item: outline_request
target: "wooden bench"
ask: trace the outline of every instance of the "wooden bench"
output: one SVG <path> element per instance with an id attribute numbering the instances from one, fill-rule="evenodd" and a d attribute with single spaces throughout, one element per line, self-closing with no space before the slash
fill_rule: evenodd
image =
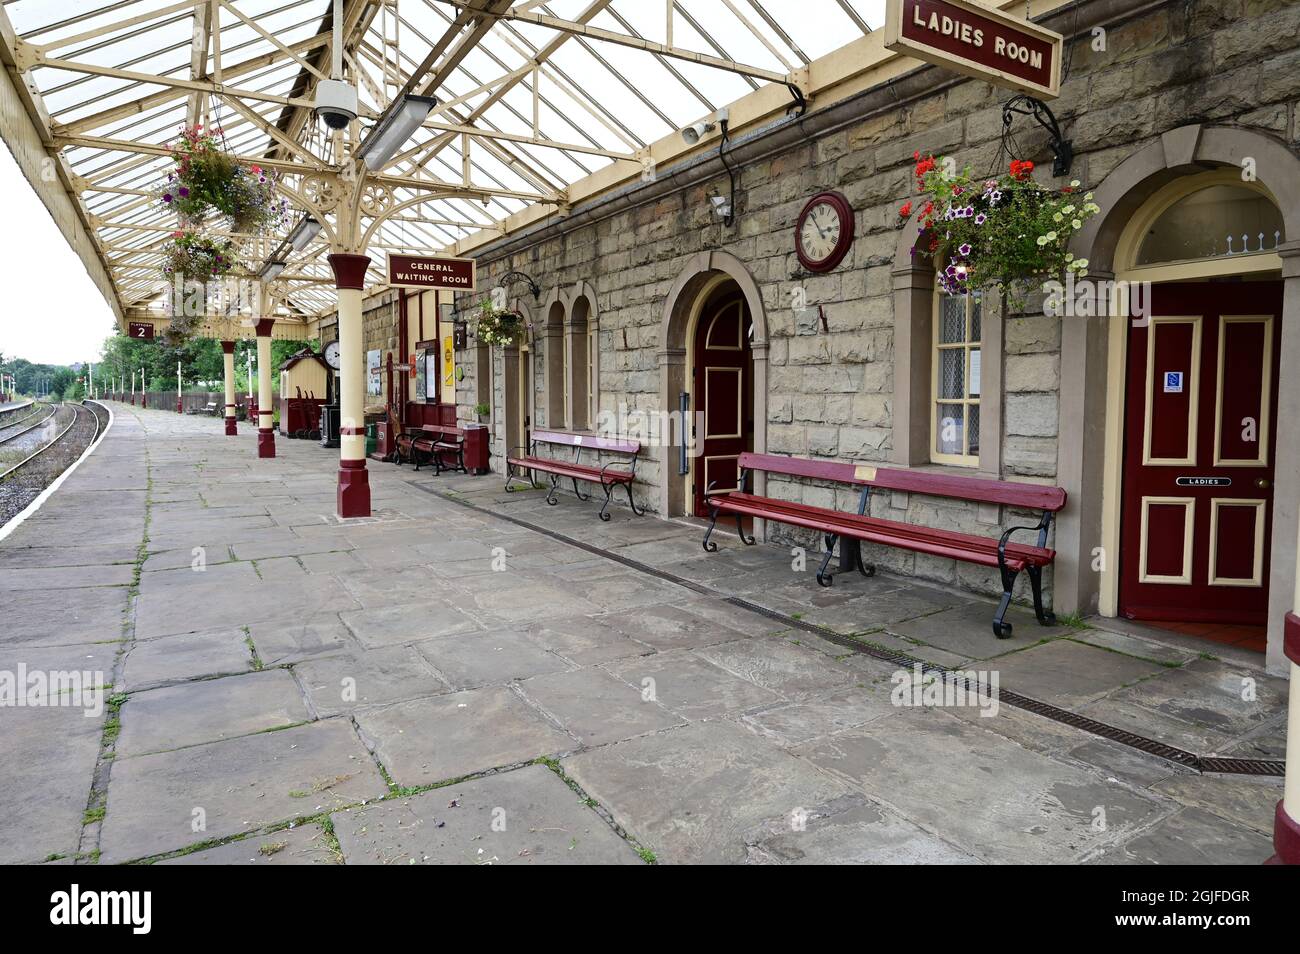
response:
<path id="1" fill-rule="evenodd" d="M 1066 504 L 1066 491 L 1057 487 L 798 458 L 746 452 L 739 457 L 739 491 L 720 493 L 709 493 L 707 500 L 712 520 L 704 538 L 704 549 L 715 553 L 718 545 L 710 540 L 719 515 L 734 515 L 742 542 L 752 545 L 755 541 L 744 533 L 742 517 L 768 519 L 822 533 L 827 550 L 816 576 L 819 584 L 830 587 L 832 578 L 826 572 L 837 543 L 842 537 L 1000 569 L 1003 593 L 991 626 L 997 638 L 1008 638 L 1013 626 L 1004 620 L 1016 578 L 1022 570 L 1029 575 L 1036 617 L 1041 625 L 1053 625 L 1056 618 L 1042 607 L 1042 568 L 1052 562 L 1056 552 L 1045 545 L 1053 517 Z M 1040 511 L 1042 516 L 1036 526 L 1012 526 L 995 539 L 941 528 L 923 526 L 869 516 L 868 509 L 872 489 L 914 493 Z M 753 471 L 852 485 L 861 488 L 855 514 L 755 495 L 750 492 Z M 1036 545 L 1010 543 L 1011 534 L 1020 530 L 1037 530 Z M 865 576 L 873 575 L 875 570 L 856 556 L 857 569 Z"/>
<path id="2" fill-rule="evenodd" d="M 559 503 L 555 495 L 561 479 L 570 478 L 575 494 L 581 501 L 591 499 L 579 490 L 578 481 L 599 484 L 606 495 L 598 516 L 603 522 L 611 519 L 608 510 L 614 488 L 621 485 L 625 488 L 631 509 L 639 516 L 645 512 L 637 508 L 631 491 L 640 447 L 639 442 L 586 434 L 545 431 L 533 431 L 529 447 L 518 446 L 511 449 L 526 451 L 522 456 L 507 454 L 506 492 L 514 492 L 513 481 L 526 479 L 536 488 L 540 488 L 533 475 L 538 471 L 549 475 L 550 487 L 545 501 L 552 506 Z M 582 450 L 630 455 L 630 460 L 616 459 L 598 467 L 581 463 Z M 567 461 L 536 455 L 538 444 L 574 447 L 573 459 Z"/>
<path id="3" fill-rule="evenodd" d="M 465 434 L 463 430 L 453 426 L 425 424 L 414 428 L 409 428 L 396 438 L 394 454 L 394 462 L 400 465 L 404 458 L 415 464 L 415 470 L 419 470 L 422 463 L 431 463 L 435 468 L 435 474 L 440 475 L 445 466 L 463 473 L 468 473 L 464 461 L 464 446 Z M 448 456 L 454 460 L 454 466 L 443 463 Z"/>

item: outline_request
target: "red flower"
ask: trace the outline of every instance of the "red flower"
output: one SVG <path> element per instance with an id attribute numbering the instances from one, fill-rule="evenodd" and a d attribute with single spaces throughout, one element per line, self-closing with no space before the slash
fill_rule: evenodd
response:
<path id="1" fill-rule="evenodd" d="M 936 163 L 934 157 L 927 155 L 926 157 L 917 161 L 914 172 L 915 176 L 919 180 L 935 168 Z"/>
<path id="2" fill-rule="evenodd" d="M 1029 179 L 1034 167 L 1034 163 L 1030 161 L 1013 160 L 1010 164 L 1009 170 L 1012 178 L 1019 182 L 1023 182 Z"/>
<path id="3" fill-rule="evenodd" d="M 906 218 L 911 215 L 912 207 L 912 203 L 909 199 L 898 211 L 899 218 Z"/>

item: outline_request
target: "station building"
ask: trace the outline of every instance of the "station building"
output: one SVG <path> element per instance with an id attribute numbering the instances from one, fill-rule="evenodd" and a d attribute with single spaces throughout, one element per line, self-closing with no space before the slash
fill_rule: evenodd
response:
<path id="1" fill-rule="evenodd" d="M 635 499 L 660 518 L 704 516 L 704 488 L 734 486 L 736 455 L 752 450 L 1057 485 L 1070 497 L 1055 526 L 1048 592 L 1057 614 L 1095 613 L 1181 624 L 1266 625 L 1269 667 L 1283 670 L 1282 625 L 1293 596 L 1300 494 L 1300 378 L 1287 372 L 1300 358 L 1300 7 L 1280 0 L 1181 1 L 1083 0 L 1039 20 L 1067 39 L 1060 97 L 1049 104 L 1074 155 L 1067 174 L 1054 178 L 1050 133 L 1022 115 L 1012 125 L 1018 155 L 1035 160 L 1041 181 L 1079 180 L 1103 209 L 1077 238 L 1075 252 L 1091 262 L 1071 315 L 1047 314 L 1040 303 L 1009 311 L 995 294 L 957 298 L 938 294 L 933 265 L 897 211 L 912 196 L 915 155 L 946 155 L 980 173 L 1005 161 L 1003 106 L 1012 93 L 931 65 L 871 63 L 855 43 L 817 62 L 816 106 L 800 114 L 768 87 L 731 106 L 732 118 L 761 116 L 719 151 L 716 140 L 628 182 L 589 182 L 590 195 L 558 213 L 532 212 L 505 236 L 465 240 L 455 251 L 478 261 L 475 293 L 383 291 L 366 302 L 366 349 L 419 367 L 379 381 L 373 403 L 404 407 L 406 421 L 481 422 L 490 428 L 493 470 L 535 430 L 642 430 Z M 875 495 L 871 513 L 990 536 L 1034 517 L 1002 508 L 895 493 Z M 817 274 L 800 264 L 795 226 L 806 205 L 823 195 L 850 209 L 853 242 L 836 268 Z M 871 556 L 890 570 L 997 594 L 998 571 L 889 549 Z M 494 287 L 528 322 L 525 341 L 502 350 L 475 342 L 475 315 Z M 1150 321 L 1104 317 L 1113 282 L 1150 297 Z M 772 479 L 767 494 L 830 506 L 835 488 Z M 662 421 L 682 410 L 697 428 L 689 454 Z M 813 542 L 773 524 L 768 539 Z M 735 203 L 730 225 L 715 212 L 715 198 Z"/>

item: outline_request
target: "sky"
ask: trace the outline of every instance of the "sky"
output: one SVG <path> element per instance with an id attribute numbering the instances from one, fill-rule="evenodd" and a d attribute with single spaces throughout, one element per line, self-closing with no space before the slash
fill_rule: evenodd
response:
<path id="1" fill-rule="evenodd" d="M 113 333 L 115 322 L 112 311 L 18 167 L 8 149 L 0 145 L 0 209 L 5 210 L 0 229 L 0 285 L 4 290 L 0 313 L 0 352 L 6 359 L 24 358 L 32 362 L 62 365 L 97 359 L 104 339 Z"/>

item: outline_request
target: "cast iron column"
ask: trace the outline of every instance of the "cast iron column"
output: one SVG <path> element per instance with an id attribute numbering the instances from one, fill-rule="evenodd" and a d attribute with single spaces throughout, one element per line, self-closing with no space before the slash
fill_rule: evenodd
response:
<path id="1" fill-rule="evenodd" d="M 272 458 L 276 456 L 273 422 L 273 406 L 271 368 L 271 337 L 274 321 L 271 317 L 257 320 L 255 325 L 257 338 L 258 400 L 258 458 Z"/>
<path id="2" fill-rule="evenodd" d="M 1297 570 L 1295 608 L 1285 617 L 1283 650 L 1289 661 L 1289 701 L 1286 752 L 1286 773 L 1283 798 L 1276 806 L 1273 842 L 1275 853 L 1269 864 L 1300 865 L 1300 614 L 1300 569 Z"/>
<path id="3" fill-rule="evenodd" d="M 224 410 L 225 434 L 231 436 L 237 435 L 235 393 L 234 357 L 235 341 L 223 340 L 221 343 L 223 351 L 225 405 Z"/>
<path id="4" fill-rule="evenodd" d="M 364 255 L 339 253 L 328 256 L 336 281 L 338 304 L 338 336 L 340 355 L 339 391 L 340 425 L 340 463 L 337 488 L 337 511 L 340 518 L 365 517 L 372 513 L 365 452 L 364 401 L 366 382 L 362 320 L 362 292 L 370 258 Z"/>

